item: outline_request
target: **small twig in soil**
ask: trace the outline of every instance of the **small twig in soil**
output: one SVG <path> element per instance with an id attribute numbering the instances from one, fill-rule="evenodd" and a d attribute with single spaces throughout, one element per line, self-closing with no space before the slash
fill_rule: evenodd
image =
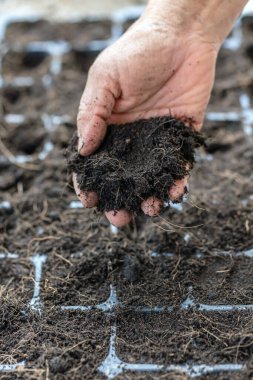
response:
<path id="1" fill-rule="evenodd" d="M 207 211 L 208 211 L 208 210 L 199 206 L 194 202 L 190 196 L 189 196 L 187 201 L 185 202 L 196 208 L 200 210 Z"/>
<path id="2" fill-rule="evenodd" d="M 39 241 L 52 240 L 57 240 L 61 239 L 61 237 L 49 236 L 44 236 L 46 237 L 35 238 L 31 239 L 28 244 L 28 249 L 29 253 L 31 251 L 31 247 L 34 241 L 35 242 Z"/>
<path id="3" fill-rule="evenodd" d="M 181 260 L 181 256 L 180 255 L 171 273 L 172 275 L 173 282 L 175 280 L 177 273 L 177 269 L 180 264 Z"/>
<path id="4" fill-rule="evenodd" d="M 80 342 L 79 342 L 76 344 L 68 348 L 62 352 L 61 356 L 62 356 L 68 352 L 81 345 L 87 342 L 87 338 L 86 340 L 84 340 Z"/>
<path id="5" fill-rule="evenodd" d="M 73 266 L 73 262 L 72 264 L 70 261 L 59 254 L 55 252 L 54 251 L 54 255 L 61 259 L 71 266 Z"/>
<path id="6" fill-rule="evenodd" d="M 43 209 L 41 213 L 40 214 L 40 219 L 41 219 L 43 220 L 46 216 L 48 209 L 48 204 L 47 200 L 44 200 L 43 203 Z"/>
<path id="7" fill-rule="evenodd" d="M 160 216 L 157 217 L 159 218 L 167 224 L 173 227 L 183 229 L 192 229 L 200 227 L 204 225 L 204 223 L 198 225 L 192 226 L 183 226 L 177 225 L 172 223 Z M 164 229 L 156 223 L 153 224 L 157 225 L 160 228 L 164 230 L 164 231 L 168 231 L 165 229 Z"/>
<path id="8" fill-rule="evenodd" d="M 10 278 L 6 285 L 2 285 L 0 288 L 0 299 L 2 298 L 4 293 L 5 293 L 9 286 L 12 282 L 14 278 L 12 278 L 14 277 Z"/>
<path id="9" fill-rule="evenodd" d="M 219 341 L 226 346 L 227 346 L 227 343 L 226 343 L 216 336 L 216 335 L 205 328 L 203 327 L 202 329 L 208 334 L 212 336 L 217 340 Z"/>
<path id="10" fill-rule="evenodd" d="M 46 380 L 49 380 L 49 367 L 48 360 L 46 360 Z"/>

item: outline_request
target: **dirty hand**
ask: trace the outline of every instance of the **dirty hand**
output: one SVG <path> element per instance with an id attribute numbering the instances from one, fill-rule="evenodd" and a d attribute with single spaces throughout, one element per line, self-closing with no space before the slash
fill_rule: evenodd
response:
<path id="1" fill-rule="evenodd" d="M 205 111 L 213 84 L 217 54 L 221 43 L 229 29 L 219 36 L 212 37 L 209 28 L 204 32 L 203 23 L 192 18 L 191 23 L 182 21 L 183 10 L 163 0 L 151 0 L 143 16 L 115 43 L 100 54 L 90 69 L 85 90 L 81 99 L 77 122 L 79 140 L 78 147 L 80 155 L 88 155 L 94 152 L 100 145 L 106 134 L 107 124 L 121 124 L 144 118 L 167 115 L 172 115 L 184 121 L 191 120 L 192 124 L 197 131 L 201 128 Z M 123 226 L 131 220 L 132 216 L 126 209 L 117 212 L 111 211 L 105 213 L 109 221 L 116 226 Z M 98 201 L 98 195 L 91 192 L 87 193 L 80 191 L 74 173 L 73 180 L 76 192 L 85 207 L 95 207 Z M 159 213 L 161 201 L 151 197 L 143 202 L 141 206 L 144 213 L 151 216 Z M 169 192 L 169 199 L 174 200 L 180 199 L 185 190 L 187 178 L 176 182 Z M 167 18 L 161 11 L 166 2 Z M 192 0 L 193 3 L 199 4 L 199 0 Z M 189 0 L 180 0 L 186 2 L 189 8 Z M 155 12 L 159 8 L 161 12 Z"/>

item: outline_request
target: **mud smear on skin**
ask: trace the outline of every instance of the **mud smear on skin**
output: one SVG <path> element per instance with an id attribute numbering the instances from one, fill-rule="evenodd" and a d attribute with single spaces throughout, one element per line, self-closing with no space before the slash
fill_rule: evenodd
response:
<path id="1" fill-rule="evenodd" d="M 103 211 L 126 209 L 137 214 L 141 212 L 140 203 L 151 196 L 164 200 L 168 200 L 168 191 L 176 181 L 185 177 L 193 166 L 195 149 L 204 144 L 204 138 L 175 118 L 167 117 L 153 118 L 122 125 L 109 125 L 106 137 L 101 147 L 92 155 L 83 158 L 77 151 L 77 136 L 75 135 L 67 152 L 69 171 L 77 174 L 77 180 L 82 191 L 95 191 L 99 197 L 98 210 Z"/>

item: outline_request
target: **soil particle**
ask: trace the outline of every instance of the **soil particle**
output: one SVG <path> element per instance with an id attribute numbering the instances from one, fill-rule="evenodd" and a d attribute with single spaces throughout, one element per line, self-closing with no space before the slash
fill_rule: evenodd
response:
<path id="1" fill-rule="evenodd" d="M 139 278 L 140 270 L 140 265 L 141 265 L 137 257 L 128 255 L 124 257 L 123 275 L 128 281 L 132 283 L 136 282 Z"/>
<path id="2" fill-rule="evenodd" d="M 140 203 L 151 196 L 164 200 L 168 200 L 168 191 L 176 181 L 188 175 L 194 164 L 194 153 L 196 148 L 204 144 L 204 140 L 199 133 L 195 132 L 180 121 L 170 117 L 163 117 L 136 121 L 136 122 L 119 126 L 115 125 L 109 126 L 107 135 L 101 147 L 93 154 L 87 157 L 82 157 L 76 150 L 77 136 L 73 138 L 68 154 L 68 166 L 70 171 L 76 173 L 80 189 L 84 191 L 95 191 L 99 197 L 98 211 L 104 211 L 126 209 L 135 213 L 140 213 Z"/>
<path id="3" fill-rule="evenodd" d="M 65 355 L 63 357 L 59 356 L 56 356 L 50 359 L 49 362 L 49 367 L 51 372 L 55 374 L 58 373 L 63 373 L 67 371 L 71 366 L 71 359 L 66 356 L 70 356 L 69 355 Z"/>

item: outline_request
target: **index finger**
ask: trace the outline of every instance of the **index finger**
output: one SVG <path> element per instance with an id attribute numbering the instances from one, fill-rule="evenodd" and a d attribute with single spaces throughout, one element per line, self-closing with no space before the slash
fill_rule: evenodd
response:
<path id="1" fill-rule="evenodd" d="M 79 138 L 78 145 L 78 150 L 81 155 L 88 155 L 94 152 L 99 147 L 105 136 L 107 128 L 107 121 L 111 114 L 117 98 L 119 96 L 119 92 L 117 88 L 117 84 L 115 80 L 107 74 L 101 75 L 100 71 L 105 69 L 101 65 L 96 65 L 90 70 L 87 83 L 81 99 L 77 118 L 78 138 Z"/>

